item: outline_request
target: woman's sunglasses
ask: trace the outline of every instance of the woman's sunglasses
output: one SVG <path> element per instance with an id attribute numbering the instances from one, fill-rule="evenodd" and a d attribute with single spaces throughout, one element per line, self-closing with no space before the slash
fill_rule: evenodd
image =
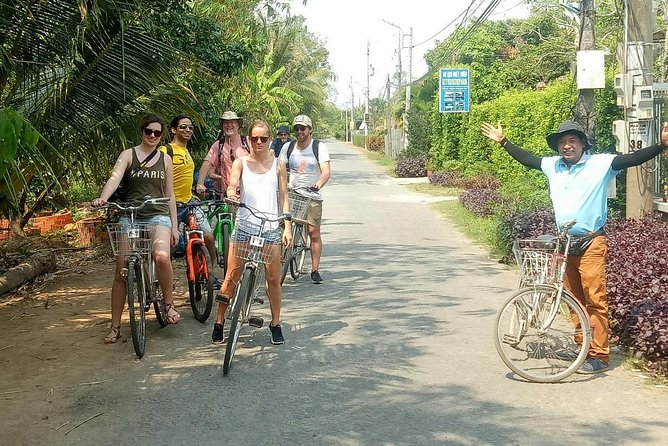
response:
<path id="1" fill-rule="evenodd" d="M 186 130 L 184 129 L 194 130 L 194 125 L 190 125 L 182 124 L 178 126 L 179 131 L 180 130 Z"/>
<path id="2" fill-rule="evenodd" d="M 156 136 L 154 137 L 161 137 L 163 133 L 163 131 L 161 130 L 156 130 L 148 128 L 144 128 L 143 131 L 144 135 L 150 137 L 154 135 Z"/>
<path id="3" fill-rule="evenodd" d="M 262 143 L 266 143 L 269 139 L 269 137 L 267 136 L 251 136 L 248 138 L 252 141 L 257 142 L 261 141 Z"/>

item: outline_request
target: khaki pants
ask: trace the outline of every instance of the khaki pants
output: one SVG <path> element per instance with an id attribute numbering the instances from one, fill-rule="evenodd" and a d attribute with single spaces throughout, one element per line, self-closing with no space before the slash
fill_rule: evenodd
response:
<path id="1" fill-rule="evenodd" d="M 598 358 L 609 363 L 609 334 L 608 305 L 606 287 L 606 276 L 605 269 L 607 250 L 607 241 L 603 234 L 594 239 L 589 247 L 582 256 L 569 256 L 565 280 L 565 286 L 583 305 L 586 309 L 591 321 L 593 334 L 588 356 Z"/>

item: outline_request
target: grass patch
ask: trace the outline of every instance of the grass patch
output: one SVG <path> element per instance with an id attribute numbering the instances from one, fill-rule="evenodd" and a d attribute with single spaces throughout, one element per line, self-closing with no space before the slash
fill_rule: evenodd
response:
<path id="1" fill-rule="evenodd" d="M 405 185 L 415 192 L 423 193 L 427 195 L 436 196 L 441 196 L 458 197 L 462 190 L 463 189 L 442 186 L 437 184 L 427 183 L 417 183 L 415 184 Z"/>
<path id="2" fill-rule="evenodd" d="M 463 232 L 468 238 L 477 243 L 486 247 L 492 257 L 497 258 L 503 257 L 503 253 L 496 246 L 498 221 L 494 218 L 481 218 L 470 212 L 461 205 L 458 200 L 452 200 L 435 203 L 434 208 Z"/>
<path id="3" fill-rule="evenodd" d="M 384 169 L 386 174 L 392 177 L 396 177 L 396 160 L 389 157 L 383 152 L 379 152 L 366 150 L 364 148 L 356 147 L 368 159 L 374 162 Z"/>

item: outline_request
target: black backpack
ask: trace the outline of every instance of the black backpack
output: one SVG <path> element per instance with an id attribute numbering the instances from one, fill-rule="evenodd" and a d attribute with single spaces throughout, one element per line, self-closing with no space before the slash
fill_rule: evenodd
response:
<path id="1" fill-rule="evenodd" d="M 319 145 L 320 141 L 316 139 L 313 139 L 312 148 L 315 157 L 317 162 L 319 163 Z M 291 154 L 293 151 L 296 145 L 297 141 L 293 140 L 294 141 L 291 141 L 288 147 L 286 156 L 287 158 L 288 172 L 289 170 L 289 162 Z"/>

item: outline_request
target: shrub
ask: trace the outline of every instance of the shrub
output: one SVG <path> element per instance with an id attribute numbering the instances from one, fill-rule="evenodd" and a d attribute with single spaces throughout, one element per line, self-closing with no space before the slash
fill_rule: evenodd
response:
<path id="1" fill-rule="evenodd" d="M 484 189 L 497 190 L 500 185 L 499 180 L 493 175 L 489 173 L 481 173 L 474 176 L 464 177 L 460 177 L 455 186 L 465 189 Z"/>
<path id="2" fill-rule="evenodd" d="M 662 241 L 668 240 L 668 225 L 657 218 L 646 218 L 639 221 L 610 222 L 606 230 L 608 234 L 607 287 L 610 312 L 610 322 L 613 340 L 630 349 L 635 356 L 644 358 L 653 372 L 667 375 L 668 369 L 668 245 Z"/>
<path id="3" fill-rule="evenodd" d="M 371 135 L 369 137 L 368 135 L 367 146 L 368 150 L 375 151 L 384 151 L 384 144 L 385 146 L 384 138 L 383 136 Z"/>
<path id="4" fill-rule="evenodd" d="M 436 172 L 432 173 L 429 177 L 429 182 L 433 184 L 449 187 L 457 187 L 456 185 L 461 178 L 460 174 L 456 172 Z"/>
<path id="5" fill-rule="evenodd" d="M 535 238 L 541 235 L 548 234 L 556 234 L 556 224 L 553 211 L 549 209 L 534 211 L 509 212 L 501 216 L 499 224 L 497 227 L 497 236 L 496 247 L 506 260 L 513 258 L 512 253 L 512 244 L 517 239 Z"/>
<path id="6" fill-rule="evenodd" d="M 426 157 L 416 157 L 412 158 L 408 158 L 398 159 L 395 170 L 397 176 L 401 178 L 426 177 Z"/>
<path id="7" fill-rule="evenodd" d="M 466 190 L 459 195 L 459 201 L 469 211 L 481 217 L 488 217 L 494 214 L 502 203 L 501 197 L 495 189 L 481 188 L 479 189 L 474 189 Z"/>

